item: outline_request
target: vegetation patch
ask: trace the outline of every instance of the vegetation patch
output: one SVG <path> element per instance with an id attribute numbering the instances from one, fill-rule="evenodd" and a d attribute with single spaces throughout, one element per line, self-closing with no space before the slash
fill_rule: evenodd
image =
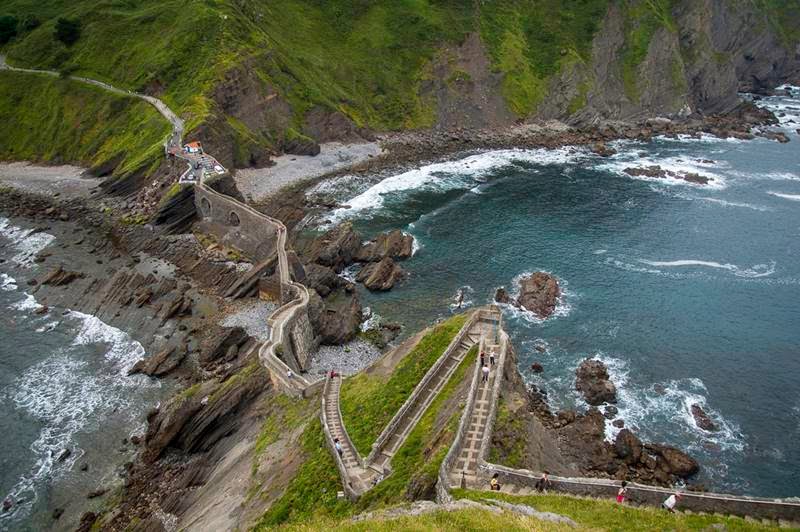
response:
<path id="1" fill-rule="evenodd" d="M 619 504 L 614 501 L 572 497 L 563 495 L 544 495 L 516 496 L 500 492 L 478 491 L 456 489 L 452 491 L 454 497 L 480 501 L 487 498 L 491 498 L 533 506 L 539 511 L 553 512 L 572 518 L 580 525 L 594 529 L 622 531 L 663 530 L 710 530 L 714 524 L 723 524 L 726 530 L 735 531 L 767 530 L 775 528 L 749 522 L 741 518 L 679 513 L 671 514 L 663 510 L 652 508 L 634 507 Z"/>
<path id="2" fill-rule="evenodd" d="M 387 377 L 361 373 L 344 381 L 341 390 L 341 407 L 343 419 L 349 435 L 359 452 L 365 456 L 369 454 L 372 444 L 409 396 L 425 374 L 442 354 L 466 321 L 466 315 L 461 314 L 453 317 L 435 326 L 432 331 L 423 337 L 410 353 L 406 355 L 391 375 Z"/>
<path id="3" fill-rule="evenodd" d="M 72 163 L 93 167 L 107 165 L 115 167 L 114 174 L 121 177 L 140 172 L 146 173 L 153 160 L 163 157 L 162 144 L 170 130 L 169 124 L 147 103 L 134 98 L 110 94 L 104 90 L 81 83 L 42 75 L 3 71 L 0 75 L 0 122 L 4 124 L 0 131 L 0 159 L 56 163 Z"/>
<path id="4" fill-rule="evenodd" d="M 625 42 L 622 52 L 622 76 L 625 93 L 631 101 L 638 102 L 640 97 L 640 90 L 638 86 L 638 68 L 647 55 L 651 40 L 659 29 L 664 28 L 676 33 L 677 28 L 671 13 L 673 0 L 645 0 L 641 2 L 627 1 L 628 6 L 625 12 Z"/>
<path id="5" fill-rule="evenodd" d="M 497 403 L 497 414 L 492 435 L 492 443 L 489 453 L 489 461 L 517 469 L 527 468 L 526 460 L 527 446 L 527 440 L 530 436 L 529 430 L 526 426 L 524 417 L 516 415 L 509 408 L 502 396 Z"/>

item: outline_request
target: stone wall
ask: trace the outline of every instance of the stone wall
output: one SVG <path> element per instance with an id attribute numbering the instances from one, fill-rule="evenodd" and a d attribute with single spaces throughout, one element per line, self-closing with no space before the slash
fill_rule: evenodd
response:
<path id="1" fill-rule="evenodd" d="M 320 417 L 326 443 L 337 465 L 345 494 L 351 501 L 355 501 L 359 497 L 348 481 L 348 473 L 343 461 L 336 450 L 334 440 L 329 428 L 327 416 L 327 404 L 328 388 L 331 380 L 325 377 L 323 387 Z M 355 449 L 345 429 L 345 436 L 348 441 L 348 445 L 353 449 Z M 339 409 L 338 414 L 341 420 L 341 413 Z"/>
<path id="2" fill-rule="evenodd" d="M 195 203 L 198 214 L 207 224 L 207 228 L 224 244 L 239 249 L 249 258 L 255 262 L 260 262 L 267 259 L 276 253 L 277 235 L 278 225 L 270 223 L 269 218 L 255 210 L 229 197 L 212 190 L 207 185 L 195 186 Z"/>

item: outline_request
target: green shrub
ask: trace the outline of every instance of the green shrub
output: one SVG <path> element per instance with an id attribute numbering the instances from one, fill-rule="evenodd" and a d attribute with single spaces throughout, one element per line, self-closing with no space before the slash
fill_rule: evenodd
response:
<path id="1" fill-rule="evenodd" d="M 17 30 L 18 22 L 17 18 L 11 15 L 0 16 L 0 45 L 6 44 L 17 35 Z"/>
<path id="2" fill-rule="evenodd" d="M 76 43 L 79 39 L 81 35 L 81 22 L 75 19 L 59 18 L 56 23 L 55 28 L 55 38 L 69 47 Z"/>

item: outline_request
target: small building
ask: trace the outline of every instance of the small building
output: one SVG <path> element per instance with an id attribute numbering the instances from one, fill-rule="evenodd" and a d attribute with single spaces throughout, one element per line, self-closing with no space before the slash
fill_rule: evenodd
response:
<path id="1" fill-rule="evenodd" d="M 199 141 L 196 141 L 185 144 L 183 148 L 186 153 L 202 153 L 202 146 Z"/>

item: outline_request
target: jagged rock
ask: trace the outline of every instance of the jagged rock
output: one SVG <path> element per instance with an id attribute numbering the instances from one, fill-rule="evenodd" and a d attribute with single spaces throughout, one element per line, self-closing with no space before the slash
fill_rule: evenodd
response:
<path id="1" fill-rule="evenodd" d="M 101 496 L 108 492 L 108 488 L 99 488 L 92 491 L 87 494 L 87 498 L 90 499 L 96 498 Z"/>
<path id="2" fill-rule="evenodd" d="M 618 434 L 614 442 L 614 449 L 617 456 L 627 464 L 631 465 L 636 464 L 640 461 L 643 447 L 641 441 L 628 429 L 622 429 Z"/>
<path id="3" fill-rule="evenodd" d="M 59 455 L 56 460 L 58 463 L 63 462 L 68 458 L 70 457 L 72 453 L 71 449 L 67 448 L 65 448 Z"/>
<path id="4" fill-rule="evenodd" d="M 363 262 L 377 262 L 387 257 L 396 260 L 402 260 L 411 257 L 413 250 L 413 236 L 406 234 L 399 230 L 395 230 L 390 232 L 381 234 L 374 240 L 362 246 L 354 257 L 356 261 Z"/>
<path id="5" fill-rule="evenodd" d="M 55 286 L 63 286 L 69 284 L 77 279 L 81 279 L 85 277 L 85 274 L 81 272 L 70 271 L 64 270 L 62 266 L 58 266 L 58 267 L 45 276 L 40 282 L 40 284 Z"/>
<path id="6" fill-rule="evenodd" d="M 625 424 L 624 420 L 620 419 L 615 419 L 617 420 L 612 421 L 612 425 L 617 428 L 622 428 L 626 425 Z"/>
<path id="7" fill-rule="evenodd" d="M 213 363 L 223 363 L 229 361 L 227 357 L 231 352 L 231 347 L 234 346 L 238 348 L 242 346 L 249 340 L 249 336 L 242 327 L 227 327 L 213 326 L 213 330 L 206 336 L 201 344 L 198 359 L 199 363 L 206 368 Z"/>
<path id="8" fill-rule="evenodd" d="M 495 294 L 494 299 L 497 303 L 506 304 L 510 304 L 514 303 L 511 297 L 505 288 L 501 287 L 496 290 Z"/>
<path id="9" fill-rule="evenodd" d="M 704 185 L 708 184 L 713 179 L 696 173 L 682 171 L 676 172 L 664 169 L 657 165 L 652 165 L 645 167 L 628 167 L 623 170 L 626 174 L 633 176 L 640 176 L 663 179 L 669 177 L 686 181 L 692 183 Z"/>
<path id="10" fill-rule="evenodd" d="M 383 291 L 390 290 L 396 282 L 405 277 L 405 271 L 390 258 L 386 257 L 379 262 L 367 264 L 361 269 L 356 277 L 357 281 L 363 283 L 366 288 L 373 291 Z"/>
<path id="11" fill-rule="evenodd" d="M 654 444 L 647 444 L 645 448 L 657 456 L 657 468 L 662 470 L 666 473 L 679 477 L 684 478 L 691 476 L 699 471 L 699 464 L 690 456 L 676 448 L 669 446 Z"/>
<path id="12" fill-rule="evenodd" d="M 612 405 L 606 405 L 603 413 L 605 418 L 609 419 L 613 419 L 618 413 L 618 408 Z"/>
<path id="13" fill-rule="evenodd" d="M 591 405 L 596 406 L 607 402 L 612 403 L 616 403 L 616 388 L 613 382 L 609 378 L 608 372 L 606 367 L 601 361 L 592 359 L 586 359 L 580 365 L 576 371 L 576 389 L 582 393 L 587 403 Z"/>
<path id="14" fill-rule="evenodd" d="M 361 247 L 361 236 L 353 230 L 352 224 L 346 222 L 329 231 L 312 242 L 308 255 L 311 259 L 307 261 L 330 267 L 339 274 L 347 266 L 353 263 L 354 259 Z"/>
<path id="15" fill-rule="evenodd" d="M 691 412 L 698 427 L 702 429 L 710 432 L 714 432 L 718 430 L 717 426 L 702 408 L 699 404 L 691 404 Z"/>
<path id="16" fill-rule="evenodd" d="M 599 142 L 594 144 L 592 148 L 592 152 L 603 157 L 608 157 L 617 153 L 617 151 L 612 148 L 608 147 L 605 143 Z"/>
<path id="17" fill-rule="evenodd" d="M 178 316 L 190 315 L 193 303 L 192 298 L 186 294 L 181 294 L 171 303 L 166 306 L 161 318 L 163 324 L 168 320 Z"/>
<path id="18" fill-rule="evenodd" d="M 80 522 L 75 532 L 89 532 L 92 530 L 95 523 L 99 517 L 98 515 L 92 512 L 85 512 L 81 517 Z"/>
<path id="19" fill-rule="evenodd" d="M 160 377 L 169 373 L 179 366 L 188 353 L 186 346 L 171 346 L 150 357 L 137 361 L 127 374 L 131 375 L 141 373 L 150 376 Z"/>
<path id="20" fill-rule="evenodd" d="M 315 331 L 319 336 L 321 343 L 328 345 L 341 345 L 355 338 L 362 321 L 362 308 L 357 293 L 339 289 L 333 293 L 323 301 L 317 292 L 312 289 L 308 311 L 310 320 Z"/>
<path id="21" fill-rule="evenodd" d="M 768 131 L 763 133 L 763 137 L 768 139 L 777 141 L 781 143 L 786 143 L 790 142 L 789 136 L 782 132 Z"/>
<path id="22" fill-rule="evenodd" d="M 326 297 L 333 291 L 348 284 L 348 282 L 334 272 L 331 268 L 317 264 L 312 263 L 305 266 L 305 279 L 304 283 L 308 288 L 316 290 L 322 297 Z"/>
<path id="23" fill-rule="evenodd" d="M 49 308 L 47 305 L 43 305 L 34 310 L 34 314 L 38 315 L 42 315 L 46 314 L 49 310 Z"/>
<path id="24" fill-rule="evenodd" d="M 533 362 L 535 363 L 532 363 L 530 368 L 532 372 L 537 373 L 541 373 L 545 370 L 544 369 L 541 363 L 537 362 Z"/>
<path id="25" fill-rule="evenodd" d="M 554 312 L 560 295 L 560 288 L 557 279 L 548 273 L 544 272 L 536 272 L 531 275 L 523 278 L 519 281 L 520 287 L 520 295 L 517 300 L 517 304 L 534 313 L 541 318 L 547 318 Z"/>

